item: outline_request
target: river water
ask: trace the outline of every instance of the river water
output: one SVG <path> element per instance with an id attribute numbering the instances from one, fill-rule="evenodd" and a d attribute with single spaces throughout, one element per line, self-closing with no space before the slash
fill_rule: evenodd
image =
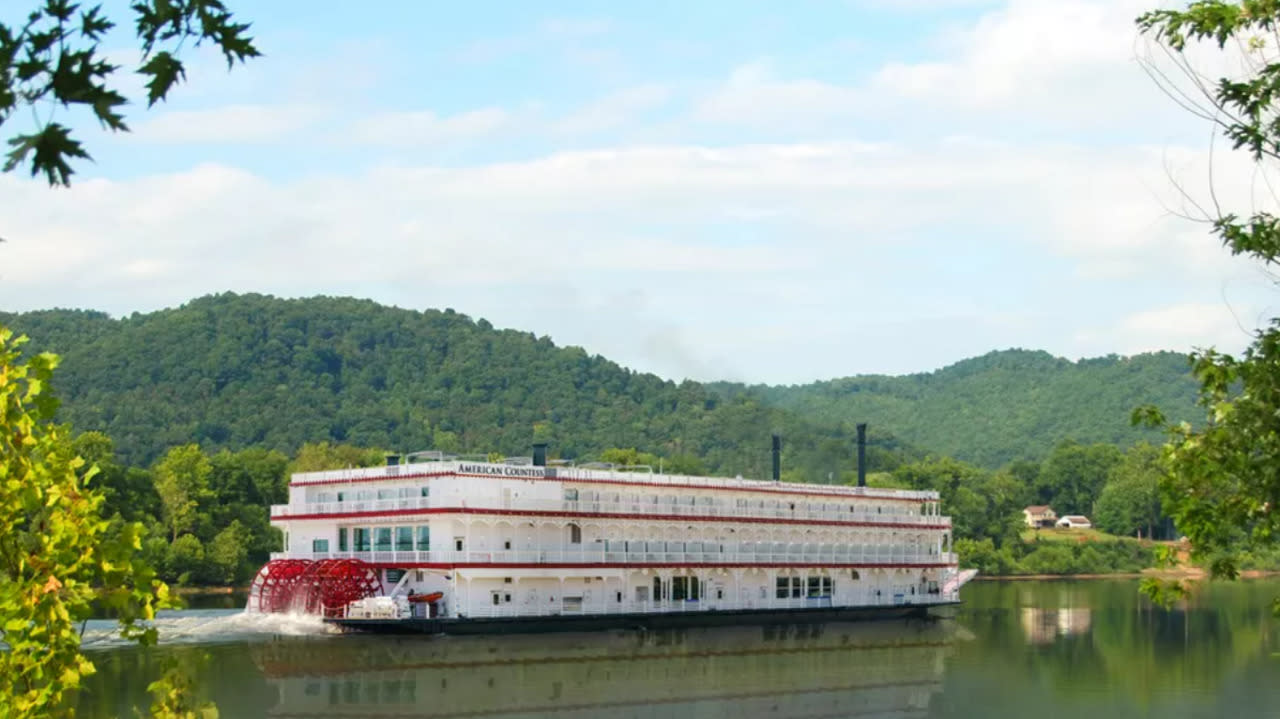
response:
<path id="1" fill-rule="evenodd" d="M 640 633 L 635 631 L 494 637 L 375 637 L 332 633 L 313 618 L 245 615 L 237 609 L 207 607 L 172 613 L 160 618 L 161 646 L 143 650 L 113 640 L 108 622 L 91 622 L 84 640 L 99 673 L 87 679 L 81 698 L 81 718 L 130 717 L 146 702 L 145 687 L 168 663 L 181 663 L 197 674 L 200 690 L 218 705 L 223 719 L 270 717 L 301 719 L 340 717 L 556 717 L 698 718 L 797 717 L 1070 717 L 1074 719 L 1221 717 L 1280 717 L 1280 623 L 1268 611 L 1280 581 L 1263 581 L 1205 587 L 1185 605 L 1170 611 L 1153 608 L 1138 596 L 1136 581 L 974 582 L 963 590 L 964 605 L 942 620 L 702 629 Z"/>

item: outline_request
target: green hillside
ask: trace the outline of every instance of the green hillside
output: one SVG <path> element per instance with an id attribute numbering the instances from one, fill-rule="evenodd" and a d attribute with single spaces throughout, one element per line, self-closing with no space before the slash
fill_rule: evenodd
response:
<path id="1" fill-rule="evenodd" d="M 291 453 L 306 442 L 330 441 L 407 451 L 436 448 L 448 451 L 526 454 L 533 440 L 550 441 L 553 452 L 567 458 L 590 458 L 611 447 L 635 448 L 662 456 L 677 469 L 761 477 L 769 472 L 769 434 L 783 433 L 785 478 L 818 481 L 848 478 L 854 453 L 852 428 L 837 422 L 813 422 L 750 397 L 726 398 L 695 382 L 676 383 L 626 369 L 576 347 L 557 347 L 549 338 L 494 327 L 451 310 L 417 312 L 345 298 L 278 299 L 266 296 L 225 294 L 197 299 L 181 307 L 117 319 L 96 312 L 56 310 L 0 315 L 0 322 L 31 337 L 30 350 L 51 350 L 63 356 L 56 389 L 63 402 L 59 415 L 79 432 L 99 429 L 111 437 L 123 465 L 147 465 L 170 447 L 196 441 L 208 450 L 262 447 Z M 889 470 L 914 453 L 880 430 L 871 459 L 872 469 Z"/>
<path id="2" fill-rule="evenodd" d="M 1159 441 L 1159 433 L 1131 426 L 1129 419 L 1133 407 L 1150 403 L 1159 406 L 1171 420 L 1195 420 L 1195 384 L 1185 355 L 1164 352 L 1125 357 L 1112 356 L 1073 362 L 1040 351 L 1006 350 L 966 360 L 933 372 L 897 377 L 874 375 L 851 377 L 798 386 L 752 386 L 718 383 L 712 386 L 725 397 L 754 397 L 769 405 L 791 410 L 817 422 L 868 421 L 929 450 L 993 468 L 1018 459 L 1040 459 L 1060 440 L 1127 445 L 1143 439 Z"/>

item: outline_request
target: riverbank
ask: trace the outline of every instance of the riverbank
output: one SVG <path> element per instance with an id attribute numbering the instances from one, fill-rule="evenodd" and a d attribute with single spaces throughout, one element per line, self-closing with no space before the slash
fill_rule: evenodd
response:
<path id="1" fill-rule="evenodd" d="M 1208 579 L 1208 573 L 1198 566 L 1174 569 L 1152 569 L 1139 572 L 1115 573 L 1049 574 L 995 575 L 978 575 L 973 581 L 1026 581 L 1030 580 L 1043 581 L 1066 580 L 1110 580 L 1155 578 L 1160 579 L 1201 581 Z M 1280 577 L 1280 571 L 1266 570 L 1247 570 L 1240 573 L 1240 579 L 1260 579 Z"/>

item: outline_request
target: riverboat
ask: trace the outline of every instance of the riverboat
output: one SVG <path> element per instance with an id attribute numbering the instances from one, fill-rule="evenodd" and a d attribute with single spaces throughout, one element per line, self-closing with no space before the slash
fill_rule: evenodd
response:
<path id="1" fill-rule="evenodd" d="M 951 546 L 951 519 L 942 514 L 937 492 L 778 482 L 778 443 L 774 443 L 774 481 L 669 474 L 653 468 L 547 462 L 545 445 L 535 445 L 532 457 L 471 459 L 430 451 L 389 457 L 386 466 L 293 474 L 287 504 L 271 507 L 271 522 L 283 532 L 285 551 L 274 555 L 252 582 L 249 611 L 308 611 L 346 628 L 377 632 L 470 634 L 782 622 L 922 615 L 931 608 L 958 603 L 959 588 L 974 573 L 959 571 Z"/>

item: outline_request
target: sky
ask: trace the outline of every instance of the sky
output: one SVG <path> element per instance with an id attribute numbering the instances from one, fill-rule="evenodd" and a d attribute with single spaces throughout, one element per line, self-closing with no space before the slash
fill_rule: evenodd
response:
<path id="1" fill-rule="evenodd" d="M 825 2 L 384 2 L 362 6 L 335 0 L 230 1 L 229 7 L 252 25 L 262 57 L 231 71 L 209 47 L 185 49 L 189 81 L 148 112 L 138 77 L 120 72 L 132 133 L 112 135 L 75 113 L 54 116 L 79 129 L 95 162 L 80 165 L 72 189 L 54 189 L 24 174 L 0 174 L 0 311 L 86 307 L 119 316 L 174 306 L 216 291 L 353 296 L 411 309 L 450 308 L 673 379 L 798 383 L 856 374 L 925 372 L 996 349 L 1022 347 L 1072 358 L 1213 346 L 1236 353 L 1277 309 L 1273 281 L 1257 264 L 1229 256 L 1195 215 L 1212 197 L 1228 207 L 1257 208 L 1267 178 L 1162 93 L 1138 59 L 1157 57 L 1132 20 L 1158 0 L 832 0 Z M 136 65 L 138 53 L 123 30 L 108 39 L 112 58 Z M 126 4 L 108 2 L 108 10 L 129 26 Z M 17 117 L 0 128 L 5 137 L 25 128 Z"/>

